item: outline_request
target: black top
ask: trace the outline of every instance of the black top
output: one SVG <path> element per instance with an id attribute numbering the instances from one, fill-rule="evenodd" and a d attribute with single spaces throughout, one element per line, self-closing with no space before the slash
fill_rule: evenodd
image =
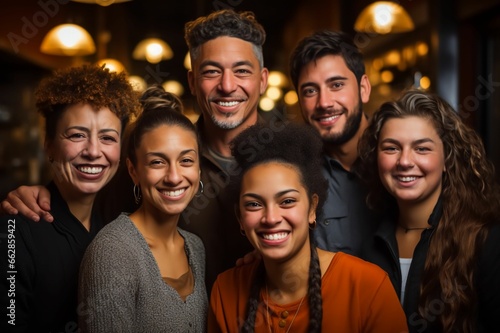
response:
<path id="1" fill-rule="evenodd" d="M 477 332 L 492 332 L 497 331 L 500 324 L 500 248 L 500 225 L 496 222 L 490 230 L 485 243 L 481 248 L 475 277 L 478 297 L 478 327 Z M 428 318 L 422 318 L 418 313 L 418 303 L 420 295 L 421 278 L 424 268 L 430 241 L 442 215 L 442 203 L 438 201 L 429 219 L 429 223 L 433 228 L 422 231 L 420 240 L 415 248 L 406 283 L 403 307 L 407 317 L 410 332 L 418 332 L 427 333 L 440 331 L 436 326 L 436 322 L 442 300 L 435 300 L 435 313 L 431 313 Z M 396 208 L 386 217 L 382 221 L 372 241 L 367 244 L 363 252 L 363 259 L 367 260 L 378 265 L 386 271 L 399 297 L 401 298 L 401 291 L 402 277 L 399 259 L 398 247 L 395 235 L 396 229 Z M 473 306 L 470 311 L 474 311 Z"/>
<path id="2" fill-rule="evenodd" d="M 366 204 L 366 199 L 367 191 L 359 179 L 354 172 L 350 172 L 344 169 L 339 162 L 325 155 L 325 162 L 322 172 L 328 183 L 327 197 L 323 206 L 322 210 L 317 217 L 317 226 L 314 232 L 315 240 L 319 248 L 334 252 L 340 251 L 360 257 L 363 246 L 371 238 L 377 227 L 377 223 L 378 219 L 375 213 L 368 208 Z"/>
<path id="3" fill-rule="evenodd" d="M 51 195 L 51 213 L 55 220 L 52 224 L 42 220 L 36 224 L 20 215 L 0 216 L 0 246 L 1 250 L 0 277 L 0 294 L 2 313 L 0 325 L 0 332 L 77 332 L 77 289 L 79 266 L 85 250 L 102 226 L 96 215 L 92 215 L 90 232 L 72 215 L 54 183 L 47 185 Z M 9 282 L 15 281 L 15 286 Z"/>

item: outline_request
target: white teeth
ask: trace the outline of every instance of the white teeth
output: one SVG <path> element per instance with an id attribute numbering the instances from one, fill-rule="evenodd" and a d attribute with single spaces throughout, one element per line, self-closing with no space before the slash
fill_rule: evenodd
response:
<path id="1" fill-rule="evenodd" d="M 262 234 L 262 237 L 267 240 L 279 240 L 284 238 L 289 234 L 285 232 L 280 232 L 282 233 L 266 234 Z"/>
<path id="2" fill-rule="evenodd" d="M 237 101 L 225 102 L 219 101 L 218 104 L 225 107 L 229 107 L 234 106 L 240 103 Z"/>
<path id="3" fill-rule="evenodd" d="M 84 173 L 91 174 L 97 174 L 102 172 L 103 168 L 101 167 L 78 167 L 78 170 Z"/>
<path id="4" fill-rule="evenodd" d="M 399 180 L 403 182 L 409 182 L 413 181 L 417 179 L 417 177 L 412 177 L 406 176 L 408 177 L 398 177 L 398 181 Z"/>
<path id="5" fill-rule="evenodd" d="M 178 189 L 180 190 L 170 191 L 162 191 L 162 195 L 163 194 L 166 196 L 173 197 L 177 197 L 181 195 L 181 194 L 185 192 L 185 189 Z"/>
<path id="6" fill-rule="evenodd" d="M 335 115 L 325 118 L 321 118 L 320 121 L 331 121 L 341 116 L 339 115 Z"/>

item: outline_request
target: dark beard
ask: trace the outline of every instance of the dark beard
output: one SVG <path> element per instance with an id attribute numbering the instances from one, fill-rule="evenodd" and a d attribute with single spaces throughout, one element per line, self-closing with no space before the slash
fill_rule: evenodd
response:
<path id="1" fill-rule="evenodd" d="M 323 138 L 324 142 L 329 144 L 340 145 L 345 143 L 349 141 L 356 134 L 360 127 L 361 121 L 363 116 L 361 100 L 356 107 L 357 111 L 353 114 L 348 117 L 343 131 L 337 134 L 332 134 Z"/>

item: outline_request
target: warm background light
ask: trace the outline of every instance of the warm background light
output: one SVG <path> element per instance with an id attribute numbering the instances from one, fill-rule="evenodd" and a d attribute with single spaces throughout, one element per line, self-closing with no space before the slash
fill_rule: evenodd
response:
<path id="1" fill-rule="evenodd" d="M 41 52 L 54 55 L 73 56 L 81 56 L 93 54 L 96 50 L 94 41 L 88 32 L 83 28 L 74 24 L 62 24 L 51 29 L 44 38 L 40 48 Z"/>
<path id="2" fill-rule="evenodd" d="M 262 97 L 259 104 L 260 109 L 267 112 L 272 110 L 275 106 L 275 102 L 271 99 L 267 97 Z"/>
<path id="3" fill-rule="evenodd" d="M 191 70 L 191 60 L 189 50 L 186 54 L 185 58 L 184 59 L 184 63 L 183 61 L 184 66 L 187 70 Z"/>
<path id="4" fill-rule="evenodd" d="M 293 90 L 291 90 L 287 92 L 284 97 L 284 100 L 287 105 L 293 105 L 297 103 L 298 101 L 298 97 L 295 91 Z"/>
<path id="5" fill-rule="evenodd" d="M 419 56 L 423 56 L 427 55 L 428 51 L 428 47 L 426 43 L 422 42 L 419 42 L 417 45 L 416 50 L 417 48 L 417 53 Z"/>
<path id="6" fill-rule="evenodd" d="M 393 73 L 391 71 L 387 70 L 383 71 L 382 70 L 380 77 L 382 82 L 387 83 L 389 83 L 393 81 L 394 77 Z"/>
<path id="7" fill-rule="evenodd" d="M 382 68 L 384 64 L 383 59 L 379 58 L 375 58 L 372 62 L 372 65 L 373 69 L 377 70 L 377 71 L 381 69 Z"/>
<path id="8" fill-rule="evenodd" d="M 181 97 L 184 92 L 184 88 L 180 82 L 174 80 L 171 80 L 164 82 L 162 85 L 165 90 L 166 91 L 174 94 Z"/>
<path id="9" fill-rule="evenodd" d="M 391 50 L 385 57 L 385 64 L 389 66 L 395 66 L 401 61 L 401 57 L 399 52 L 396 50 Z"/>
<path id="10" fill-rule="evenodd" d="M 282 95 L 282 91 L 278 87 L 274 87 L 272 86 L 268 88 L 265 95 L 274 101 L 276 101 L 280 99 Z"/>
<path id="11" fill-rule="evenodd" d="M 122 63 L 117 60 L 108 58 L 106 59 L 102 59 L 97 62 L 97 63 L 99 66 L 103 66 L 103 65 L 111 71 L 109 72 L 115 72 L 119 73 L 125 70 L 125 68 Z"/>
<path id="12" fill-rule="evenodd" d="M 430 78 L 426 76 L 423 76 L 420 80 L 420 87 L 425 90 L 429 89 L 429 88 L 431 84 Z"/>
<path id="13" fill-rule="evenodd" d="M 268 82 L 269 86 L 282 87 L 286 86 L 288 83 L 288 81 L 286 75 L 281 72 L 277 71 L 272 71 L 269 73 Z"/>
<path id="14" fill-rule="evenodd" d="M 128 77 L 129 82 L 132 86 L 135 91 L 142 92 L 147 88 L 147 84 L 145 80 L 141 77 L 139 76 L 133 75 Z"/>
<path id="15" fill-rule="evenodd" d="M 363 32 L 384 34 L 410 31 L 414 29 L 414 24 L 408 13 L 397 3 L 385 1 L 376 1 L 364 9 L 359 15 L 355 23 L 354 27 L 356 31 Z"/>
<path id="16" fill-rule="evenodd" d="M 133 52 L 133 58 L 137 60 L 146 60 L 151 63 L 155 64 L 163 60 L 167 60 L 173 58 L 173 52 L 169 45 L 161 39 L 155 38 L 147 38 L 149 39 L 142 40 L 136 47 Z"/>

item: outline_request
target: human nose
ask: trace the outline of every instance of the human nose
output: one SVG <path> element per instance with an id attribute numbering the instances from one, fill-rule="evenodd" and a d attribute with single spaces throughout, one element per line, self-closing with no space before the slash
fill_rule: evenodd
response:
<path id="1" fill-rule="evenodd" d="M 413 155 L 410 149 L 402 149 L 402 150 L 399 157 L 398 162 L 399 167 L 404 168 L 410 168 L 414 166 Z"/>
<path id="2" fill-rule="evenodd" d="M 85 147 L 82 153 L 82 155 L 90 159 L 97 159 L 101 154 L 101 150 L 98 138 L 95 138 L 91 137 L 87 142 Z"/>
<path id="3" fill-rule="evenodd" d="M 168 169 L 165 176 L 165 182 L 171 184 L 178 184 L 181 180 L 181 174 L 179 169 L 177 165 L 173 164 L 171 164 L 168 168 Z"/>
<path id="4" fill-rule="evenodd" d="M 330 93 L 326 91 L 320 91 L 318 94 L 317 106 L 319 109 L 323 109 L 325 110 L 333 108 L 334 104 L 334 99 L 331 93 Z"/>
<path id="5" fill-rule="evenodd" d="M 220 83 L 220 90 L 225 93 L 230 93 L 236 90 L 237 85 L 236 83 L 236 79 L 233 74 L 231 70 L 227 70 L 223 72 Z"/>
<path id="6" fill-rule="evenodd" d="M 271 206 L 266 207 L 265 214 L 263 218 L 263 223 L 269 224 L 271 225 L 280 223 L 282 220 L 282 216 L 281 216 L 279 208 L 278 208 L 273 205 L 269 205 Z"/>

